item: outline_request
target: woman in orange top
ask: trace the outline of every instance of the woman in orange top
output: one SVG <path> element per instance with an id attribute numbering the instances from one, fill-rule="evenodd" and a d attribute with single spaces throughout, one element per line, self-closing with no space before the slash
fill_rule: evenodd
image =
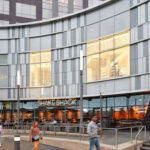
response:
<path id="1" fill-rule="evenodd" d="M 40 131 L 38 126 L 38 122 L 36 121 L 34 121 L 31 127 L 30 132 L 30 136 L 29 134 L 30 142 L 31 140 L 34 144 L 33 150 L 38 150 L 40 137 Z"/>

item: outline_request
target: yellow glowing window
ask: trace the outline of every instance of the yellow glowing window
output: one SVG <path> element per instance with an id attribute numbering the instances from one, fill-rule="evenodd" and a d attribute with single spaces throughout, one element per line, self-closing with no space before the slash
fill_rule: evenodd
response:
<path id="1" fill-rule="evenodd" d="M 30 85 L 33 86 L 40 86 L 40 64 L 30 64 Z"/>
<path id="2" fill-rule="evenodd" d="M 114 44 L 112 43 L 114 43 L 113 40 L 113 36 L 111 36 L 106 38 L 100 39 L 100 51 L 112 49 L 114 48 Z"/>
<path id="3" fill-rule="evenodd" d="M 130 36 L 129 31 L 127 32 L 125 32 L 115 35 L 114 40 L 115 44 L 115 48 L 122 46 L 128 45 L 130 42 Z"/>
<path id="4" fill-rule="evenodd" d="M 106 51 L 108 52 L 101 53 L 100 56 L 100 79 L 108 79 L 114 77 L 115 72 L 114 65 L 114 58 L 113 51 Z"/>
<path id="5" fill-rule="evenodd" d="M 45 85 L 46 86 L 51 85 L 51 77 L 50 79 L 51 73 L 51 64 L 49 63 L 42 63 L 41 66 L 41 85 Z"/>
<path id="6" fill-rule="evenodd" d="M 87 45 L 87 55 L 94 54 L 94 53 L 98 53 L 99 51 L 99 40 L 94 40 L 96 41 L 88 42 Z"/>
<path id="7" fill-rule="evenodd" d="M 87 80 L 88 82 L 92 81 L 99 80 L 99 54 L 94 54 L 96 55 L 87 56 Z"/>
<path id="8" fill-rule="evenodd" d="M 40 63 L 40 53 L 39 52 L 37 53 L 31 53 L 30 56 L 30 63 Z"/>
<path id="9" fill-rule="evenodd" d="M 116 76 L 122 76 L 129 75 L 130 73 L 130 47 L 128 46 L 121 48 L 115 50 L 115 55 L 114 53 L 115 57 L 115 61 L 114 62 L 116 70 Z"/>
<path id="10" fill-rule="evenodd" d="M 51 60 L 51 52 L 50 51 L 48 52 L 42 52 L 41 55 L 41 62 L 50 62 Z"/>

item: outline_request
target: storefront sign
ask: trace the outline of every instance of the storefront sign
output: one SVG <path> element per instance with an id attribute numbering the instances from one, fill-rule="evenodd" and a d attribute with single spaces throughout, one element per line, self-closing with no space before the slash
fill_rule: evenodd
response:
<path id="1" fill-rule="evenodd" d="M 75 106 L 79 103 L 77 103 L 77 99 L 68 99 L 64 100 L 54 99 L 52 100 L 42 100 L 38 101 L 38 105 L 41 106 Z"/>

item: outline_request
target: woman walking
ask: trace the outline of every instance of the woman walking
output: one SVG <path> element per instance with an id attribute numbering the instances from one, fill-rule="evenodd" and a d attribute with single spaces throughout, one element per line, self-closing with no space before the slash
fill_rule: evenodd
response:
<path id="1" fill-rule="evenodd" d="M 38 150 L 40 137 L 40 131 L 38 126 L 38 122 L 36 121 L 34 121 L 31 127 L 30 132 L 30 142 L 31 140 L 34 144 L 33 150 Z"/>

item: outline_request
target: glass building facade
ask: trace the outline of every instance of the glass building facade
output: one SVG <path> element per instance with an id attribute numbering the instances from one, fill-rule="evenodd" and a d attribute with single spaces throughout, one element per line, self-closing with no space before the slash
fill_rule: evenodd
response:
<path id="1" fill-rule="evenodd" d="M 143 1 L 129 0 L 120 0 L 116 1 L 110 0 L 100 4 L 79 12 L 65 16 L 46 21 L 42 21 L 22 24 L 0 26 L 0 117 L 1 121 L 8 120 L 10 123 L 16 120 L 17 85 L 16 81 L 17 70 L 21 71 L 21 85 L 19 90 L 20 96 L 20 120 L 24 122 L 30 121 L 34 119 L 41 121 L 46 120 L 48 121 L 55 118 L 57 121 L 62 123 L 67 122 L 76 123 L 80 121 L 80 50 L 83 50 L 84 59 L 83 64 L 83 84 L 84 112 L 84 122 L 87 122 L 94 113 L 100 118 L 101 115 L 105 126 L 117 126 L 124 121 L 137 123 L 142 122 L 146 114 L 150 98 L 150 68 L 149 63 L 150 59 L 150 18 L 148 14 L 150 13 L 150 2 L 147 0 Z"/>
<path id="2" fill-rule="evenodd" d="M 19 23 L 31 22 L 36 21 L 48 19 L 56 17 L 64 16 L 71 13 L 76 12 L 85 8 L 96 5 L 101 4 L 109 0 L 12 0 L 1 0 L 0 3 L 0 25 L 10 24 Z"/>

